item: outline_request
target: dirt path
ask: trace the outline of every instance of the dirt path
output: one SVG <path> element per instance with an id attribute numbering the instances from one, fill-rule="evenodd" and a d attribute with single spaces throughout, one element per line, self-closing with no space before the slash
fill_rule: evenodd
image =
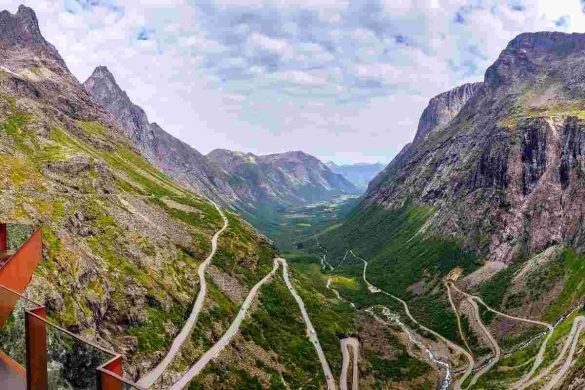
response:
<path id="1" fill-rule="evenodd" d="M 353 368 L 352 383 L 351 390 L 358 390 L 359 386 L 359 373 L 358 369 L 359 351 L 359 342 L 357 338 L 350 337 L 340 340 L 340 344 L 342 353 L 342 369 L 339 381 L 339 386 L 340 390 L 347 390 L 347 374 L 349 366 L 350 357 L 349 353 L 349 349 L 352 349 L 353 353 L 352 361 L 353 363 Z"/>
<path id="2" fill-rule="evenodd" d="M 137 383 L 140 386 L 147 388 L 153 385 L 160 377 L 174 358 L 187 338 L 188 338 L 197 321 L 199 314 L 202 309 L 206 297 L 207 289 L 207 285 L 205 277 L 205 271 L 207 267 L 211 262 L 217 250 L 217 244 L 219 237 L 228 227 L 228 220 L 218 205 L 214 202 L 210 201 L 218 211 L 224 222 L 223 226 L 212 238 L 212 249 L 210 254 L 198 268 L 198 274 L 200 282 L 200 289 L 190 315 L 179 333 L 175 338 L 167 354 L 161 362 L 151 371 L 142 377 Z"/>
<path id="3" fill-rule="evenodd" d="M 368 262 L 364 259 L 359 257 L 350 251 L 355 258 L 362 260 L 364 264 L 363 275 L 363 279 L 370 293 L 382 293 L 401 303 L 408 317 L 421 328 L 432 334 L 441 340 L 450 347 L 450 348 L 466 357 L 468 361 L 468 367 L 463 376 L 456 381 L 455 385 L 455 389 L 461 389 L 462 384 L 472 372 L 475 363 L 472 355 L 463 348 L 449 340 L 433 330 L 419 323 L 410 312 L 408 305 L 405 301 L 387 292 L 376 287 L 367 280 L 366 275 Z"/>
<path id="4" fill-rule="evenodd" d="M 458 329 L 460 336 L 464 343 L 468 351 L 471 353 L 471 349 L 465 336 L 463 330 L 459 313 L 453 300 L 449 284 L 445 283 L 450 304 L 455 314 L 458 327 Z"/>
<path id="5" fill-rule="evenodd" d="M 275 258 L 273 269 L 263 279 L 253 286 L 245 300 L 241 306 L 239 311 L 236 317 L 228 329 L 216 344 L 211 347 L 170 389 L 172 390 L 185 388 L 193 378 L 199 374 L 212 359 L 216 358 L 223 349 L 228 345 L 239 330 L 240 326 L 246 315 L 254 299 L 262 285 L 272 278 L 278 269 L 279 265 L 279 261 Z"/>

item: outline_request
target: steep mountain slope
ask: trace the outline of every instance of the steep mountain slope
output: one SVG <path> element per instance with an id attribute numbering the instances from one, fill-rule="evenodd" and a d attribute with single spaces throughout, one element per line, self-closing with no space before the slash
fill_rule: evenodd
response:
<path id="1" fill-rule="evenodd" d="M 293 205 L 327 199 L 334 195 L 356 193 L 357 189 L 346 179 L 340 175 L 334 173 L 324 164 L 316 158 L 300 151 L 290 152 L 260 156 L 249 153 L 236 152 L 222 149 L 217 149 L 208 154 L 209 159 L 226 171 L 241 178 L 248 183 L 255 199 L 260 202 L 277 203 L 288 205 Z"/>
<path id="2" fill-rule="evenodd" d="M 458 114 L 461 109 L 467 102 L 481 87 L 483 83 L 469 83 L 457 87 L 434 97 L 429 101 L 428 105 L 423 112 L 421 116 L 413 143 L 419 143 L 433 132 L 438 131 L 447 124 Z"/>
<path id="3" fill-rule="evenodd" d="M 69 72 L 55 49 L 43 40 L 33 10 L 21 6 L 16 14 L 0 13 L 0 155 L 0 220 L 42 226 L 45 256 L 26 292 L 29 297 L 46 305 L 50 319 L 78 334 L 125 355 L 127 373 L 135 377 L 160 359 L 180 327 L 198 289 L 197 266 L 210 250 L 210 236 L 221 227 L 222 221 L 216 209 L 209 201 L 178 185 L 144 160 L 133 147 L 112 117 L 91 99 L 82 86 Z M 220 240 L 214 274 L 228 278 L 233 288 L 247 288 L 272 267 L 272 259 L 276 254 L 274 248 L 235 215 L 229 213 L 230 226 Z M 68 349 L 66 343 L 54 358 L 62 359 L 62 374 L 70 372 L 72 384 L 83 387 L 85 381 L 93 377 L 93 372 L 79 375 L 80 368 L 91 369 L 92 356 L 83 350 Z M 13 337 L 20 335 L 5 328 L 0 333 L 1 348 L 8 352 Z M 225 297 L 223 291 L 214 284 L 210 307 Z M 208 326 L 227 319 L 209 315 Z M 210 334 L 199 334 L 202 341 L 209 342 Z"/>
<path id="4" fill-rule="evenodd" d="M 383 170 L 385 166 L 381 163 L 362 163 L 338 165 L 332 162 L 329 162 L 325 164 L 334 172 L 343 176 L 358 188 L 365 191 L 369 183 L 379 172 Z"/>
<path id="5" fill-rule="evenodd" d="M 542 32 L 521 34 L 509 43 L 497 60 L 486 72 L 484 82 L 460 87 L 432 99 L 422 116 L 415 139 L 370 184 L 364 199 L 343 225 L 320 236 L 320 246 L 328 249 L 329 262 L 337 264 L 349 249 L 368 259 L 371 283 L 408 301 L 414 314 L 425 324 L 463 345 L 466 333 L 475 355 L 482 356 L 491 347 L 482 337 L 477 321 L 471 314 L 462 316 L 471 328 L 458 331 L 456 319 L 441 282 L 443 278 L 454 278 L 462 288 L 480 294 L 487 303 L 508 313 L 546 321 L 565 320 L 554 332 L 556 341 L 567 337 L 572 317 L 560 317 L 581 303 L 585 295 L 585 285 L 575 281 L 584 279 L 585 219 L 585 85 L 582 81 L 585 70 L 585 35 Z M 478 382 L 485 388 L 508 388 L 523 375 L 513 366 L 537 351 L 534 347 L 496 363 L 496 368 Z M 502 345 L 510 346 L 539 332 L 514 321 L 484 314 L 482 318 Z M 546 364 L 550 364 L 561 349 L 561 341 L 548 347 Z M 343 268 L 346 275 L 360 275 L 361 265 L 357 263 Z M 577 375 L 585 357 L 581 351 L 570 375 Z M 454 303 L 468 314 L 471 310 L 459 296 Z"/>
<path id="6" fill-rule="evenodd" d="M 400 156 L 370 186 L 364 204 L 375 204 L 390 208 L 403 204 L 409 199 L 437 208 L 431 223 L 441 234 L 463 236 L 467 245 L 489 259 L 512 263 L 518 254 L 528 254 L 543 250 L 553 243 L 561 243 L 580 248 L 584 245 L 582 164 L 583 144 L 581 117 L 583 106 L 583 86 L 574 77 L 583 73 L 581 47 L 585 41 L 582 35 L 566 35 L 559 33 L 522 34 L 512 41 L 486 73 L 485 82 L 454 119 L 442 130 L 436 130 L 408 149 L 407 156 Z"/>
<path id="7" fill-rule="evenodd" d="M 158 124 L 149 122 L 146 114 L 143 109 L 132 103 L 129 97 L 117 84 L 114 77 L 106 67 L 101 66 L 96 68 L 92 74 L 83 84 L 88 93 L 100 103 L 118 121 L 133 144 L 148 161 L 181 183 L 220 202 L 232 204 L 236 203 L 240 200 L 237 188 L 233 188 L 231 184 L 235 180 L 223 171 L 214 166 L 209 160 L 195 149 L 164 131 Z"/>

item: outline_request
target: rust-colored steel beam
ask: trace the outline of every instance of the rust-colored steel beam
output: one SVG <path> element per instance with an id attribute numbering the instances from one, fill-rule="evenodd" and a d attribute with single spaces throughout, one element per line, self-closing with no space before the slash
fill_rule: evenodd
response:
<path id="1" fill-rule="evenodd" d="M 7 225 L 4 223 L 0 223 L 0 252 L 6 251 L 7 249 Z"/>
<path id="2" fill-rule="evenodd" d="M 26 332 L 26 362 L 27 390 L 48 390 L 48 377 L 47 366 L 48 358 L 47 347 L 46 316 L 46 311 L 45 307 L 39 307 L 26 312 L 25 320 Z"/>
<path id="3" fill-rule="evenodd" d="M 30 282 L 35 271 L 42 258 L 42 235 L 40 230 L 37 230 L 26 242 L 0 269 L 0 285 L 12 290 L 18 294 L 22 294 Z M 0 303 L 0 327 L 2 327 L 10 315 L 18 299 L 17 295 L 12 299 Z"/>
<path id="4" fill-rule="evenodd" d="M 123 382 L 120 380 L 123 374 L 122 357 L 118 355 L 97 369 L 98 390 L 122 390 Z"/>

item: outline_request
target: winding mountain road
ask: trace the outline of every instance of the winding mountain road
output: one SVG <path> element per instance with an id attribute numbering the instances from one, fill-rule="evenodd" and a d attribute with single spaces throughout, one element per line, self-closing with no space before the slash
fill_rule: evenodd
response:
<path id="1" fill-rule="evenodd" d="M 303 301 L 294 288 L 294 287 L 290 281 L 288 270 L 288 265 L 285 259 L 281 258 L 276 259 L 280 261 L 283 267 L 283 274 L 286 285 L 296 301 L 301 311 L 302 316 L 306 325 L 308 338 L 312 343 L 318 355 L 324 374 L 326 378 L 327 384 L 329 390 L 335 390 L 336 386 L 334 378 L 331 370 L 319 341 L 317 334 L 308 315 Z"/>
<path id="2" fill-rule="evenodd" d="M 548 334 L 541 346 L 535 358 L 533 365 L 528 373 L 516 384 L 515 388 L 524 388 L 520 387 L 531 378 L 542 363 L 544 359 L 544 355 L 546 348 L 548 342 L 553 333 L 554 327 L 550 324 L 545 322 L 512 316 L 494 309 L 485 303 L 481 297 L 469 294 L 461 290 L 452 282 L 448 281 L 447 283 L 457 291 L 469 298 L 476 301 L 481 304 L 489 310 L 496 314 L 506 318 L 518 321 L 530 323 L 543 326 L 548 328 Z"/>
<path id="3" fill-rule="evenodd" d="M 351 390 L 358 390 L 359 384 L 359 373 L 358 369 L 359 351 L 359 342 L 357 338 L 352 337 L 348 337 L 340 340 L 340 344 L 342 353 L 342 368 L 340 377 L 339 382 L 339 386 L 340 390 L 347 390 L 347 376 L 349 365 L 350 358 L 349 349 L 352 349 L 353 353 L 353 359 L 352 357 L 353 366 L 352 385 Z"/>
<path id="4" fill-rule="evenodd" d="M 492 347 L 494 353 L 494 357 L 482 368 L 474 375 L 468 387 L 474 386 L 478 379 L 490 370 L 491 370 L 496 363 L 500 360 L 501 354 L 501 350 L 498 343 L 489 330 L 485 326 L 479 315 L 479 308 L 477 304 L 473 299 L 468 297 L 467 300 L 472 306 L 474 311 L 475 319 L 479 325 L 482 331 L 488 339 Z"/>
<path id="5" fill-rule="evenodd" d="M 185 388 L 193 378 L 199 374 L 212 359 L 216 358 L 219 354 L 230 342 L 239 330 L 240 326 L 261 286 L 269 280 L 278 269 L 280 263 L 283 269 L 283 278 L 291 294 L 299 306 L 301 313 L 307 329 L 307 336 L 315 348 L 327 382 L 328 390 L 336 390 L 336 387 L 331 370 L 319 341 L 317 334 L 308 315 L 303 301 L 294 288 L 290 280 L 288 269 L 288 265 L 285 259 L 276 257 L 272 271 L 253 287 L 242 305 L 238 314 L 228 329 L 218 342 L 207 351 L 170 389 L 177 390 Z"/>
<path id="6" fill-rule="evenodd" d="M 522 382 L 515 387 L 515 389 L 521 390 L 529 387 L 539 382 L 551 374 L 552 370 L 562 361 L 565 355 L 569 351 L 568 355 L 564 363 L 558 371 L 543 388 L 543 390 L 550 390 L 554 388 L 570 368 L 579 339 L 581 333 L 585 328 L 585 316 L 579 316 L 574 319 L 572 327 L 568 337 L 567 337 L 560 353 L 553 363 L 552 363 L 536 376 L 528 381 Z"/>
<path id="7" fill-rule="evenodd" d="M 217 250 L 217 245 L 219 237 L 227 228 L 229 224 L 228 220 L 219 206 L 214 202 L 210 200 L 221 216 L 224 222 L 223 227 L 215 233 L 211 240 L 212 246 L 211 252 L 204 262 L 199 265 L 198 274 L 200 282 L 200 289 L 190 315 L 179 333 L 175 338 L 167 354 L 161 362 L 152 370 L 141 378 L 137 383 L 140 386 L 147 388 L 153 385 L 160 377 L 172 361 L 191 332 L 197 321 L 199 314 L 203 307 L 207 292 L 207 285 L 205 277 L 205 273 L 206 269 L 211 262 Z"/>
<path id="8" fill-rule="evenodd" d="M 421 328 L 432 334 L 441 340 L 450 347 L 450 348 L 466 357 L 468 361 L 468 367 L 463 376 L 456 381 L 455 385 L 455 389 L 461 389 L 462 384 L 472 372 L 475 363 L 472 355 L 463 348 L 449 340 L 433 330 L 421 324 L 412 316 L 407 303 L 403 300 L 373 285 L 367 280 L 366 275 L 368 262 L 364 259 L 354 254 L 353 251 L 350 251 L 356 258 L 361 260 L 364 264 L 363 275 L 363 279 L 370 293 L 382 293 L 401 303 L 408 317 Z"/>
<path id="9" fill-rule="evenodd" d="M 448 299 L 453 310 L 455 314 L 457 323 L 458 329 L 459 334 L 465 345 L 468 351 L 471 352 L 471 349 L 468 343 L 467 339 L 464 334 L 459 313 L 455 304 L 453 300 L 450 288 L 448 284 L 449 283 L 445 283 L 445 286 L 447 290 L 448 298 Z"/>
<path id="10" fill-rule="evenodd" d="M 228 329 L 216 344 L 215 344 L 207 351 L 203 355 L 170 389 L 172 390 L 181 389 L 187 386 L 190 381 L 201 372 L 210 361 L 218 356 L 221 351 L 227 346 L 239 330 L 240 326 L 246 315 L 253 301 L 259 290 L 275 273 L 278 269 L 279 265 L 279 261 L 275 258 L 273 268 L 263 279 L 253 286 L 245 300 L 241 306 L 239 311 L 236 317 Z"/>

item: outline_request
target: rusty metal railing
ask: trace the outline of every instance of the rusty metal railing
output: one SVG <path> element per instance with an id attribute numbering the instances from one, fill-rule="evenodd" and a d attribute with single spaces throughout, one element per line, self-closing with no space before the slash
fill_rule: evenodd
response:
<path id="1" fill-rule="evenodd" d="M 100 390 L 145 389 L 123 377 L 122 356 L 87 340 L 49 321 L 44 306 L 22 296 L 42 256 L 42 248 L 41 231 L 36 231 L 25 243 L 0 269 L 0 346 L 4 351 L 0 353 L 0 364 L 6 369 L 0 372 L 13 377 L 0 379 L 8 381 L 3 383 L 16 383 L 19 387 L 31 390 L 46 390 L 65 382 L 74 383 L 74 388 L 96 388 Z M 0 224 L 0 248 L 6 241 L 5 225 Z"/>

